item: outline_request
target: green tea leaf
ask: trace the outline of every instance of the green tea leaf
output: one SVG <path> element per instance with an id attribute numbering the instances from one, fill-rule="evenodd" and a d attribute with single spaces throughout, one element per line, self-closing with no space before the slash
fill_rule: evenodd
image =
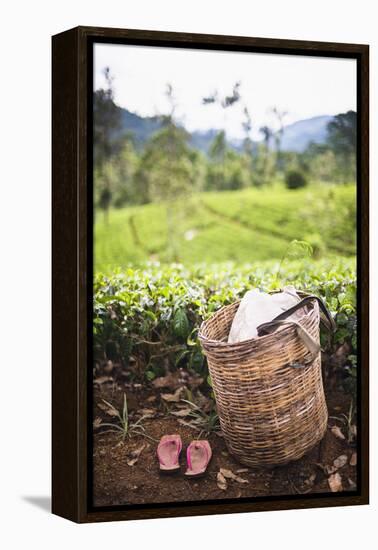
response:
<path id="1" fill-rule="evenodd" d="M 183 309 L 178 309 L 175 313 L 173 319 L 173 330 L 176 336 L 182 339 L 186 339 L 188 335 L 189 331 L 189 322 L 186 314 Z"/>

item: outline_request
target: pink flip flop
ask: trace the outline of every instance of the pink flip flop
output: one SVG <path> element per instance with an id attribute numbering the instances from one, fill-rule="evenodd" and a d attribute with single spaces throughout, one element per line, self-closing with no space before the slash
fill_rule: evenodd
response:
<path id="1" fill-rule="evenodd" d="M 186 476 L 196 477 L 200 476 L 204 474 L 211 459 L 212 455 L 212 451 L 209 442 L 206 440 L 196 440 L 191 442 L 187 449 L 187 463 L 188 467 L 185 473 Z"/>
<path id="2" fill-rule="evenodd" d="M 157 456 L 158 456 L 160 472 L 165 473 L 172 473 L 177 472 L 180 468 L 179 462 L 179 458 L 182 448 L 182 444 L 181 437 L 176 434 L 172 435 L 164 435 L 160 440 L 157 450 Z"/>

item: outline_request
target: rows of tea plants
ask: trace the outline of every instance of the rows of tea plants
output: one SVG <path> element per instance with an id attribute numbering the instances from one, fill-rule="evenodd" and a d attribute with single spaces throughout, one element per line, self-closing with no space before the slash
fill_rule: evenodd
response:
<path id="1" fill-rule="evenodd" d="M 288 191 L 282 188 L 275 189 L 273 194 L 268 190 L 232 192 L 204 194 L 202 200 L 213 213 L 218 213 L 227 219 L 231 219 L 252 230 L 278 238 L 296 239 L 300 234 L 306 240 L 318 245 L 318 254 L 328 251 L 346 255 L 354 255 L 356 247 L 355 239 L 356 215 L 356 190 L 355 185 L 334 186 L 318 185 L 294 191 Z"/>
<path id="2" fill-rule="evenodd" d="M 290 190 L 277 186 L 266 189 L 247 189 L 238 191 L 199 193 L 183 201 L 172 201 L 168 204 L 156 203 L 111 210 L 106 218 L 102 213 L 97 213 L 95 227 L 95 266 L 98 271 L 112 271 L 114 267 L 143 264 L 147 261 L 159 261 L 164 262 L 179 261 L 187 265 L 200 262 L 213 263 L 228 261 L 239 263 L 262 261 L 281 258 L 291 240 L 301 238 L 311 243 L 318 258 L 333 254 L 347 256 L 355 254 L 356 198 L 356 185 L 334 186 L 318 184 L 304 189 Z M 172 218 L 170 231 L 167 222 L 168 209 Z"/>
<path id="3" fill-rule="evenodd" d="M 94 284 L 93 324 L 95 361 L 117 360 L 137 378 L 151 380 L 179 367 L 191 369 L 206 376 L 208 369 L 197 338 L 200 323 L 221 307 L 241 298 L 248 289 L 259 288 L 265 291 L 275 290 L 289 284 L 319 296 L 324 300 L 335 319 L 337 327 L 330 354 L 343 345 L 349 352 L 343 368 L 354 378 L 356 372 L 356 273 L 354 260 L 336 257 L 332 260 L 310 261 L 287 261 L 280 265 L 276 262 L 239 266 L 232 264 L 186 268 L 181 265 L 147 265 L 143 268 L 114 271 L 111 275 L 96 274 Z"/>

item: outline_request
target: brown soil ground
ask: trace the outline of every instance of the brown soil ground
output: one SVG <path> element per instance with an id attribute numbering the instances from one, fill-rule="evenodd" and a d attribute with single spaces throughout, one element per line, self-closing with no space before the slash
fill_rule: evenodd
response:
<path id="1" fill-rule="evenodd" d="M 348 456 L 348 463 L 338 470 L 342 485 L 339 490 L 350 491 L 356 489 L 356 466 L 348 464 L 356 450 L 353 442 L 348 443 L 348 429 L 341 415 L 348 414 L 351 398 L 338 388 L 328 386 L 327 399 L 329 414 L 338 418 L 330 418 L 327 432 L 322 442 L 300 460 L 281 467 L 270 469 L 251 469 L 239 464 L 228 452 L 223 438 L 214 432 L 208 436 L 213 452 L 213 457 L 204 478 L 188 479 L 183 474 L 185 470 L 185 452 L 181 453 L 181 472 L 172 476 L 163 476 L 159 474 L 156 452 L 157 442 L 163 434 L 181 434 L 184 448 L 198 436 L 198 432 L 182 424 L 171 413 L 176 404 L 166 403 L 161 399 L 160 393 L 172 393 L 172 390 L 151 388 L 147 389 L 138 384 L 126 384 L 131 424 L 147 412 L 153 417 L 143 420 L 143 426 L 151 440 L 140 435 L 129 436 L 123 441 L 118 433 L 109 432 L 109 427 L 101 426 L 100 422 L 115 422 L 115 418 L 110 418 L 103 400 L 108 401 L 120 411 L 125 388 L 110 379 L 106 381 L 99 380 L 94 389 L 94 416 L 95 420 L 93 493 L 95 506 L 175 502 L 285 495 L 292 495 L 330 492 L 329 478 L 334 460 L 341 455 Z M 249 482 L 244 484 L 228 479 L 226 491 L 217 486 L 217 474 L 220 468 L 227 468 Z M 335 425 L 340 427 L 346 439 L 337 438 L 330 429 Z"/>

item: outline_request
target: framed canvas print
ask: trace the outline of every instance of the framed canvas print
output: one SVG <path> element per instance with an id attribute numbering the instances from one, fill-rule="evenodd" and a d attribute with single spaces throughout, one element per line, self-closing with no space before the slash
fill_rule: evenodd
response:
<path id="1" fill-rule="evenodd" d="M 81 27 L 53 36 L 53 498 L 53 513 L 81 522 L 368 504 L 368 114 L 368 46 L 362 45 Z"/>

